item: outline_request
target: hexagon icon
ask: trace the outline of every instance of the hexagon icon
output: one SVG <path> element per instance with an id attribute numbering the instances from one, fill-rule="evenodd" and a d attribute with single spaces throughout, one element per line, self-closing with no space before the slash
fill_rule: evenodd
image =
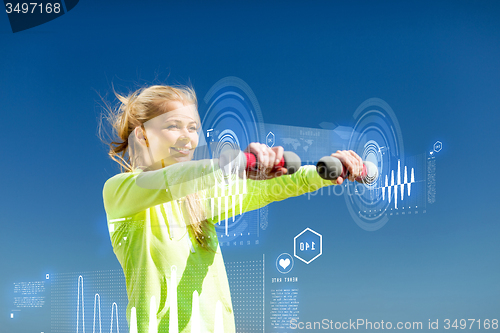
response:
<path id="1" fill-rule="evenodd" d="M 305 228 L 301 233 L 294 237 L 294 256 L 307 264 L 311 263 L 314 260 L 322 254 L 322 235 L 309 228 Z"/>
<path id="2" fill-rule="evenodd" d="M 439 141 L 437 141 L 434 145 L 434 150 L 435 152 L 439 152 L 442 148 L 442 143 Z"/>
<path id="3" fill-rule="evenodd" d="M 272 147 L 274 146 L 275 142 L 275 136 L 273 132 L 269 132 L 266 137 L 266 145 L 271 148 Z"/>

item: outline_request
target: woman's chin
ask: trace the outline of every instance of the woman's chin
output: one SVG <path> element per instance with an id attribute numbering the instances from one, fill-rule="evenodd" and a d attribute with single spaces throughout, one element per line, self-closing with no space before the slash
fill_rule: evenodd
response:
<path id="1" fill-rule="evenodd" d="M 181 162 L 186 162 L 192 160 L 193 156 L 192 154 L 186 155 L 177 154 L 173 156 L 171 156 L 172 159 L 176 161 L 176 163 Z"/>

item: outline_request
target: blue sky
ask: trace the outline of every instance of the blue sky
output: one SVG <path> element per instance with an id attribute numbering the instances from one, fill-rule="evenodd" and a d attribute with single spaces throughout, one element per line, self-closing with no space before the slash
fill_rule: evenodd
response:
<path id="1" fill-rule="evenodd" d="M 497 128 L 500 118 L 500 5 L 494 1 L 439 1 L 269 2 L 191 1 L 185 2 L 91 1 L 83 0 L 73 10 L 53 21 L 13 35 L 6 14 L 0 15 L 0 91 L 3 125 L 1 130 L 3 179 L 0 193 L 2 266 L 0 302 L 0 323 L 7 321 L 13 303 L 9 293 L 13 282 L 41 279 L 45 272 L 71 272 L 119 269 L 108 237 L 101 194 L 103 183 L 119 171 L 96 134 L 103 98 L 114 103 L 112 88 L 122 93 L 150 83 L 192 84 L 201 100 L 213 84 L 225 76 L 238 76 L 251 87 L 259 102 L 266 123 L 318 128 L 323 121 L 353 126 L 352 112 L 365 100 L 374 96 L 386 100 L 398 117 L 408 157 L 428 151 L 438 139 L 445 145 L 438 160 L 437 201 L 425 215 L 393 219 L 378 232 L 365 232 L 352 221 L 342 198 L 320 197 L 311 201 L 297 197 L 270 207 L 270 225 L 261 250 L 273 256 L 280 246 L 270 242 L 278 233 L 291 238 L 307 224 L 328 233 L 327 251 L 320 266 L 302 272 L 304 290 L 312 290 L 302 301 L 304 318 L 309 314 L 305 304 L 325 315 L 347 318 L 355 313 L 376 318 L 393 317 L 417 320 L 437 317 L 492 318 L 500 310 L 499 227 L 495 169 L 500 162 L 497 152 L 500 142 Z M 321 297 L 323 288 L 334 288 L 329 297 Z M 325 312 L 323 305 L 332 306 L 332 312 Z"/>

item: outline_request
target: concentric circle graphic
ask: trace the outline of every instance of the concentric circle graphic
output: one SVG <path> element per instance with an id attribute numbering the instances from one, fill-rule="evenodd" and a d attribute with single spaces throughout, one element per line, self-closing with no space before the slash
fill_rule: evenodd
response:
<path id="1" fill-rule="evenodd" d="M 362 159 L 373 163 L 377 166 L 379 175 L 376 181 L 371 184 L 361 184 L 354 182 L 346 182 L 344 195 L 348 209 L 355 222 L 363 229 L 369 231 L 377 230 L 384 226 L 388 220 L 386 212 L 389 206 L 389 201 L 382 196 L 383 179 L 396 167 L 399 161 L 404 165 L 404 149 L 402 136 L 399 123 L 393 110 L 385 101 L 377 98 L 371 98 L 362 103 L 352 115 L 356 122 L 348 143 L 348 148 L 358 153 Z"/>
<path id="2" fill-rule="evenodd" d="M 235 149 L 244 150 L 251 142 L 261 142 L 265 138 L 262 114 L 257 99 L 249 86 L 241 79 L 234 77 L 227 77 L 220 80 L 212 87 L 204 98 L 207 108 L 205 115 L 202 121 L 202 125 L 206 138 L 210 153 L 210 158 L 218 158 L 226 149 Z M 224 226 L 217 225 L 217 229 L 224 228 L 231 230 L 227 240 L 235 238 L 244 233 L 248 233 L 248 223 L 245 221 L 244 214 L 237 216 L 234 221 L 231 218 L 224 222 L 229 224 Z M 236 178 L 235 173 L 230 178 Z"/>
<path id="3" fill-rule="evenodd" d="M 216 144 L 212 147 L 214 150 L 212 155 L 218 157 L 227 150 L 241 150 L 239 141 L 237 136 L 231 129 L 226 129 L 217 135 Z M 225 175 L 218 173 L 215 174 L 218 182 L 220 185 L 225 180 L 231 181 L 235 181 L 238 176 L 238 169 L 236 171 L 237 165 L 233 165 L 233 168 L 231 169 L 229 174 Z M 221 178 L 224 177 L 224 179 Z"/>

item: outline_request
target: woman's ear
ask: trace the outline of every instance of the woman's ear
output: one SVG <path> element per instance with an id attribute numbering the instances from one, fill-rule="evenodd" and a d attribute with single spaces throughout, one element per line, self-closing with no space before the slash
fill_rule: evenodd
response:
<path id="1" fill-rule="evenodd" d="M 134 129 L 134 133 L 137 140 L 140 144 L 146 147 L 150 147 L 149 146 L 147 138 L 144 128 L 139 126 Z"/>

